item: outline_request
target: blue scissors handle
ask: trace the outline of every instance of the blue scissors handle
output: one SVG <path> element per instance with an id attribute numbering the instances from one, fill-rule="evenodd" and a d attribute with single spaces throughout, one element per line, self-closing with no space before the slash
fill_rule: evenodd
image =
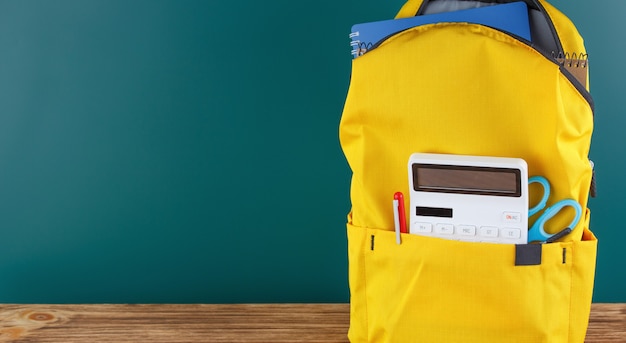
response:
<path id="1" fill-rule="evenodd" d="M 528 179 L 529 185 L 533 183 L 539 183 L 543 188 L 543 195 L 539 203 L 529 210 L 529 217 L 534 215 L 546 206 L 551 190 L 550 184 L 546 178 L 541 176 L 533 176 Z"/>
<path id="2" fill-rule="evenodd" d="M 545 223 L 559 213 L 564 207 L 572 207 L 575 211 L 575 216 L 568 226 L 572 230 L 578 223 L 582 215 L 582 208 L 579 203 L 572 199 L 566 199 L 558 202 L 546 209 L 542 215 L 538 218 L 530 229 L 528 235 L 528 242 L 544 242 L 551 238 L 553 235 L 546 232 L 544 228 Z M 532 216 L 545 207 L 550 193 L 550 186 L 548 180 L 540 176 L 537 176 L 529 178 L 529 183 L 540 183 L 544 189 L 544 195 L 538 204 L 529 210 L 529 216 Z"/>

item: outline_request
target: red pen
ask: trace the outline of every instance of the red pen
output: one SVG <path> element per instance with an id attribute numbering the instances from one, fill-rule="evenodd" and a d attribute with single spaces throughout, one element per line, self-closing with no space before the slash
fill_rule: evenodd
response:
<path id="1" fill-rule="evenodd" d="M 400 232 L 403 233 L 408 233 L 407 227 L 406 216 L 405 208 L 404 197 L 402 192 L 396 192 L 394 195 L 394 200 L 397 200 L 398 206 L 398 211 L 400 228 Z"/>

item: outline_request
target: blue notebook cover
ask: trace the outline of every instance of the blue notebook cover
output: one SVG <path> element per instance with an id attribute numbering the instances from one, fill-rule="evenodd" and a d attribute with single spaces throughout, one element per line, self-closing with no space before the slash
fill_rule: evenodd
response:
<path id="1" fill-rule="evenodd" d="M 529 18 L 527 5 L 524 1 L 510 3 L 457 11 L 440 13 L 374 22 L 355 24 L 350 35 L 353 56 L 356 57 L 361 55 L 373 45 L 392 34 L 417 26 L 442 22 L 465 22 L 485 25 L 515 34 L 531 41 Z"/>

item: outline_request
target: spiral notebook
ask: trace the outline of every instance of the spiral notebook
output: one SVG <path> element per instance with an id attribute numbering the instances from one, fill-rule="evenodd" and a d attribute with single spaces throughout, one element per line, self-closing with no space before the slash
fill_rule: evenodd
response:
<path id="1" fill-rule="evenodd" d="M 440 13 L 404 18 L 358 24 L 352 26 L 350 37 L 353 57 L 355 58 L 361 55 L 385 38 L 395 33 L 417 26 L 442 22 L 465 22 L 485 25 L 511 33 L 530 41 L 531 39 L 528 7 L 524 1 L 510 3 L 471 9 Z"/>
<path id="2" fill-rule="evenodd" d="M 583 86 L 587 86 L 587 81 L 589 62 L 587 54 L 579 53 L 581 54 L 571 53 L 560 53 L 556 56 L 554 56 L 558 62 L 576 78 Z"/>

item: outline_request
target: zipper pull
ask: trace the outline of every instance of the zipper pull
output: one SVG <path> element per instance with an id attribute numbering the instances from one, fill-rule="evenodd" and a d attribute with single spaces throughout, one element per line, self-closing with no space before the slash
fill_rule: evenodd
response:
<path id="1" fill-rule="evenodd" d="M 591 160 L 588 161 L 590 162 L 592 169 L 592 176 L 590 188 L 590 196 L 594 199 L 597 195 L 596 176 L 595 169 L 595 165 L 593 161 Z"/>

